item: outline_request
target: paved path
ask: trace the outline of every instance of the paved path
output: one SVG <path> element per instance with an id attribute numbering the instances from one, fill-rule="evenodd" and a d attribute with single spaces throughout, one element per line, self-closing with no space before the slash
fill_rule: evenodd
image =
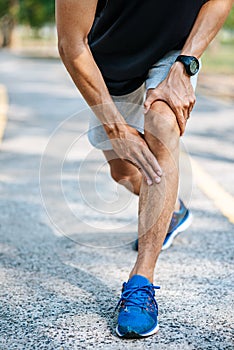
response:
<path id="1" fill-rule="evenodd" d="M 160 255 L 155 281 L 162 289 L 157 293 L 160 310 L 160 332 L 156 336 L 142 340 L 119 340 L 114 333 L 116 318 L 113 312 L 119 296 L 121 283 L 127 278 L 129 269 L 136 256 L 129 243 L 136 237 L 137 199 L 115 185 L 111 180 L 101 154 L 89 145 L 85 133 L 89 111 L 60 63 L 55 60 L 41 60 L 17 57 L 5 52 L 0 52 L 0 83 L 7 86 L 10 103 L 8 124 L 1 148 L 0 159 L 1 163 L 0 180 L 1 193 L 0 202 L 0 273 L 1 283 L 0 350 L 27 349 L 65 350 L 76 349 L 195 349 L 233 349 L 233 237 L 234 227 L 195 184 L 190 203 L 195 219 L 191 229 L 176 240 L 172 248 Z M 195 160 L 229 195 L 234 196 L 233 175 L 233 129 L 234 117 L 232 105 L 199 97 L 194 114 L 190 121 L 184 142 Z M 181 182 L 181 192 L 186 201 L 190 201 L 191 171 L 187 156 L 183 156 L 182 167 L 185 174 Z M 41 177 L 41 190 L 50 220 L 46 214 L 40 195 L 39 176 L 40 161 L 43 153 Z M 47 148 L 48 138 L 58 126 Z M 196 172 L 193 182 L 201 182 Z M 62 168 L 62 177 L 58 174 Z M 65 123 L 59 126 L 66 119 Z"/>

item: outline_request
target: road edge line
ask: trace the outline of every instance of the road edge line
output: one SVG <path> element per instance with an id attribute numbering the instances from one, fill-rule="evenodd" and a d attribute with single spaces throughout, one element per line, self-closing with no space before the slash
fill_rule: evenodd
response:
<path id="1" fill-rule="evenodd" d="M 8 103 L 8 97 L 7 90 L 5 86 L 0 84 L 0 147 L 1 145 L 4 134 L 7 122 Z"/>
<path id="2" fill-rule="evenodd" d="M 196 160 L 192 159 L 191 158 L 191 162 L 194 176 L 195 176 L 196 182 L 197 185 L 200 189 L 214 204 L 229 221 L 230 223 L 234 224 L 234 197 L 227 192 L 219 183 L 200 166 Z"/>

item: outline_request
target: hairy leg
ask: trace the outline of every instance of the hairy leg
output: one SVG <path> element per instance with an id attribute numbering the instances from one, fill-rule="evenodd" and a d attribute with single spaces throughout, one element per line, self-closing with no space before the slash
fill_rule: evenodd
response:
<path id="1" fill-rule="evenodd" d="M 179 147 L 179 130 L 176 119 L 174 114 L 168 105 L 161 101 L 157 101 L 152 106 L 145 118 L 145 139 L 151 150 L 155 155 L 163 171 L 162 180 L 160 184 L 154 184 L 148 187 L 143 180 L 141 184 L 139 206 L 139 232 L 138 255 L 134 268 L 131 272 L 130 277 L 135 274 L 143 275 L 153 282 L 153 276 L 156 263 L 164 240 L 168 229 L 172 213 L 175 207 L 178 189 L 178 169 Z"/>
<path id="2" fill-rule="evenodd" d="M 115 181 L 119 184 L 122 185 L 131 192 L 137 195 L 139 195 L 141 186 L 142 176 L 138 169 L 135 166 L 128 162 L 124 160 L 118 158 L 117 154 L 112 150 L 107 150 L 109 151 L 103 151 L 104 155 L 108 162 L 109 163 L 111 175 L 114 181 Z M 177 211 L 180 209 L 180 203 L 178 199 L 177 199 L 174 210 Z"/>

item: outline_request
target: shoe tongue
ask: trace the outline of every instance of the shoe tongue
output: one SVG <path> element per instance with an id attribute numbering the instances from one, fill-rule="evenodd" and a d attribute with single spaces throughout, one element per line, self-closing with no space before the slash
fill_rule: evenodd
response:
<path id="1" fill-rule="evenodd" d="M 133 275 L 135 276 L 131 277 L 127 283 L 127 286 L 130 287 L 140 287 L 148 285 L 151 285 L 151 283 L 146 277 L 139 275 Z"/>

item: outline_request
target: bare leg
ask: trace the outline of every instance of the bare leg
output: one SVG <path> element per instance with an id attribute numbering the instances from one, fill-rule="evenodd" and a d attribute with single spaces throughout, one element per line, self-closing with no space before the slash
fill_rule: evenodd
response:
<path id="1" fill-rule="evenodd" d="M 140 172 L 135 166 L 128 162 L 124 160 L 119 159 L 115 152 L 112 150 L 108 151 L 103 152 L 110 166 L 111 175 L 114 180 L 118 183 L 126 187 L 128 190 L 137 195 L 139 195 L 141 186 L 142 176 Z"/>
<path id="2" fill-rule="evenodd" d="M 157 101 L 152 106 L 152 110 L 145 116 L 145 138 L 151 150 L 155 155 L 159 163 L 163 170 L 163 175 L 161 183 L 148 186 L 142 181 L 140 190 L 139 213 L 139 232 L 138 255 L 134 268 L 131 272 L 130 277 L 135 274 L 143 275 L 153 282 L 153 276 L 156 263 L 169 226 L 171 216 L 175 206 L 178 188 L 178 169 L 179 147 L 179 130 L 174 113 L 167 104 L 161 101 Z M 152 133 L 148 132 L 152 129 Z"/>
<path id="3" fill-rule="evenodd" d="M 111 175 L 114 180 L 118 183 L 126 187 L 128 190 L 137 195 L 139 195 L 141 186 L 142 176 L 141 174 L 135 166 L 124 160 L 119 159 L 115 152 L 112 150 L 108 150 L 110 151 L 103 151 L 104 154 L 110 166 Z M 180 209 L 180 203 L 178 199 L 177 198 L 176 204 L 174 210 L 176 211 Z"/>

